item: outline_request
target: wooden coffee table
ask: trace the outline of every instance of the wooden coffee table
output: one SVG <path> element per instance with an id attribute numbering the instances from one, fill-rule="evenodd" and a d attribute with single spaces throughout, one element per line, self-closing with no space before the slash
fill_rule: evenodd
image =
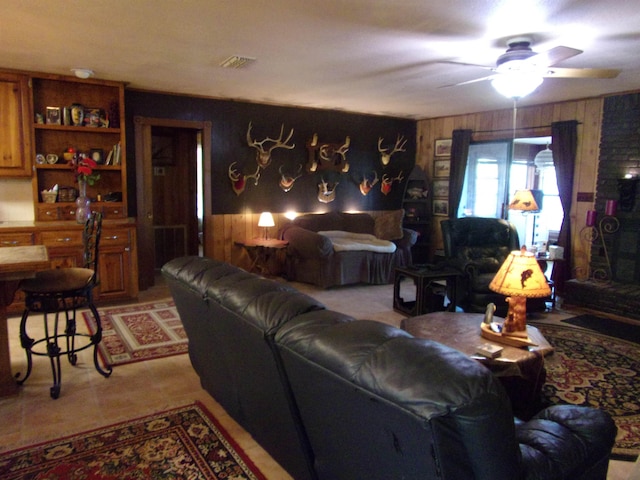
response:
<path id="1" fill-rule="evenodd" d="M 553 348 L 536 327 L 528 326 L 529 336 L 539 346 L 524 348 L 517 348 L 487 340 L 480 335 L 480 325 L 483 320 L 484 314 L 454 312 L 436 312 L 403 319 L 400 327 L 415 337 L 433 340 L 456 349 L 482 363 L 501 381 L 508 393 L 515 414 L 524 419 L 529 418 L 540 409 L 541 390 L 546 378 L 546 371 L 544 365 L 544 356 L 553 353 Z M 503 348 L 500 357 L 490 359 L 476 354 L 476 347 L 486 342 Z"/>

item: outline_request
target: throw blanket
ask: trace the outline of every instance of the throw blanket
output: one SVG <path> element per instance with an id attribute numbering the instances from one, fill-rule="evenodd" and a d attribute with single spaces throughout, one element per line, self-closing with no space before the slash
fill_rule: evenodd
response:
<path id="1" fill-rule="evenodd" d="M 333 245 L 334 251 L 361 251 L 363 250 L 381 253 L 392 253 L 396 251 L 396 246 L 393 242 L 379 239 L 373 235 L 369 234 L 356 233 L 344 231 L 319 231 L 318 234 L 328 237 L 331 241 Z"/>

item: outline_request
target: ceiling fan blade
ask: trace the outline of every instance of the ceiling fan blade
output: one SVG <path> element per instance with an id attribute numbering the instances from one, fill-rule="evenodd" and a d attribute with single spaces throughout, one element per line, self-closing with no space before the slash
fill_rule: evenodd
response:
<path id="1" fill-rule="evenodd" d="M 471 84 L 479 82 L 493 79 L 496 75 L 491 75 L 487 76 L 471 80 L 463 82 L 452 84 L 443 85 L 437 88 L 445 88 L 459 86 Z"/>
<path id="2" fill-rule="evenodd" d="M 532 56 L 525 60 L 525 62 L 536 67 L 542 68 L 554 65 L 562 61 L 583 53 L 584 51 L 564 46 L 557 46 L 545 52 L 542 52 Z"/>
<path id="3" fill-rule="evenodd" d="M 542 76 L 546 78 L 603 78 L 601 79 L 610 78 L 616 78 L 622 70 L 614 69 L 577 68 L 556 68 L 552 67 L 547 69 L 547 70 Z"/>
<path id="4" fill-rule="evenodd" d="M 450 61 L 445 60 L 441 60 L 434 63 L 439 63 L 456 65 L 465 66 L 471 66 L 488 70 L 495 70 L 495 67 L 491 66 L 475 64 L 462 62 Z"/>

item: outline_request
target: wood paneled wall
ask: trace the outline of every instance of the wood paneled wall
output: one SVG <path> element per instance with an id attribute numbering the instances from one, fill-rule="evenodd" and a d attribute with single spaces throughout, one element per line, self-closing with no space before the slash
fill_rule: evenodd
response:
<path id="1" fill-rule="evenodd" d="M 586 211 L 593 208 L 593 202 L 577 202 L 577 192 L 589 192 L 595 197 L 599 151 L 603 97 L 575 101 L 517 108 L 517 137 L 547 136 L 551 134 L 551 123 L 558 121 L 575 120 L 579 121 L 578 132 L 578 143 L 573 192 L 573 205 L 570 215 L 572 232 L 573 272 L 588 272 L 588 245 L 580 236 L 580 231 L 585 225 Z M 513 109 L 502 110 L 422 120 L 418 122 L 416 164 L 421 166 L 431 179 L 433 170 L 434 144 L 436 139 L 451 138 L 453 129 L 470 129 L 474 131 L 473 140 L 486 140 L 507 139 L 512 137 L 513 117 Z M 437 249 L 442 248 L 442 236 L 439 222 L 447 217 L 434 217 L 432 248 Z"/>

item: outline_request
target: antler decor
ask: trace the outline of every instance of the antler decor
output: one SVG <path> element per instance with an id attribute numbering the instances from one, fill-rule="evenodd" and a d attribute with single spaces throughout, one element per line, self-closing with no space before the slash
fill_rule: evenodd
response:
<path id="1" fill-rule="evenodd" d="M 326 170 L 337 171 L 344 173 L 349 171 L 350 166 L 346 158 L 346 154 L 349 149 L 350 141 L 350 136 L 346 137 L 344 143 L 340 144 L 334 143 L 328 143 L 318 144 L 318 135 L 314 134 L 312 140 L 306 144 L 309 152 L 309 161 L 306 169 L 311 172 Z"/>
<path id="2" fill-rule="evenodd" d="M 369 193 L 372 188 L 378 183 L 379 179 L 376 171 L 374 169 L 374 178 L 373 180 L 369 180 L 365 175 L 362 180 L 359 184 L 359 188 L 362 195 L 365 196 Z"/>
<path id="3" fill-rule="evenodd" d="M 292 176 L 283 173 L 282 169 L 283 165 L 279 166 L 279 171 L 281 178 L 279 182 L 279 186 L 284 192 L 288 192 L 292 188 L 294 183 L 301 176 L 302 164 L 299 164 L 298 168 L 295 174 Z"/>
<path id="4" fill-rule="evenodd" d="M 282 140 L 284 129 L 284 124 L 282 124 L 279 137 L 274 139 L 267 137 L 261 141 L 258 141 L 251 138 L 252 123 L 250 121 L 246 136 L 248 145 L 251 147 L 256 148 L 256 161 L 261 168 L 265 168 L 271 163 L 271 152 L 277 148 L 293 149 L 296 144 L 288 144 L 292 137 L 295 130 L 292 128 L 288 136 L 284 141 Z M 273 144 L 269 147 L 265 147 L 265 143 L 270 142 Z"/>
<path id="5" fill-rule="evenodd" d="M 321 182 L 318 186 L 318 193 L 317 197 L 319 202 L 325 203 L 329 203 L 335 200 L 336 194 L 336 188 L 340 182 L 337 182 L 332 185 L 324 181 L 324 178 L 321 178 Z"/>
<path id="6" fill-rule="evenodd" d="M 238 162 L 234 162 L 229 165 L 228 171 L 228 176 L 231 181 L 234 192 L 238 195 L 244 192 L 246 185 L 247 179 L 252 178 L 254 179 L 254 183 L 257 187 L 260 176 L 260 166 L 258 166 L 255 173 L 250 175 L 244 175 L 235 170 L 234 165 Z"/>
<path id="7" fill-rule="evenodd" d="M 396 177 L 390 178 L 387 174 L 383 174 L 381 185 L 381 192 L 385 195 L 391 192 L 392 185 L 394 181 L 401 182 L 403 179 L 403 172 L 401 171 Z"/>
<path id="8" fill-rule="evenodd" d="M 388 165 L 390 163 L 391 157 L 394 153 L 398 152 L 402 152 L 406 151 L 405 144 L 406 146 L 407 139 L 403 138 L 405 137 L 398 134 L 395 145 L 391 151 L 389 151 L 389 148 L 383 149 L 382 147 L 383 137 L 379 137 L 378 144 L 378 150 L 381 155 L 381 161 L 384 166 Z"/>

